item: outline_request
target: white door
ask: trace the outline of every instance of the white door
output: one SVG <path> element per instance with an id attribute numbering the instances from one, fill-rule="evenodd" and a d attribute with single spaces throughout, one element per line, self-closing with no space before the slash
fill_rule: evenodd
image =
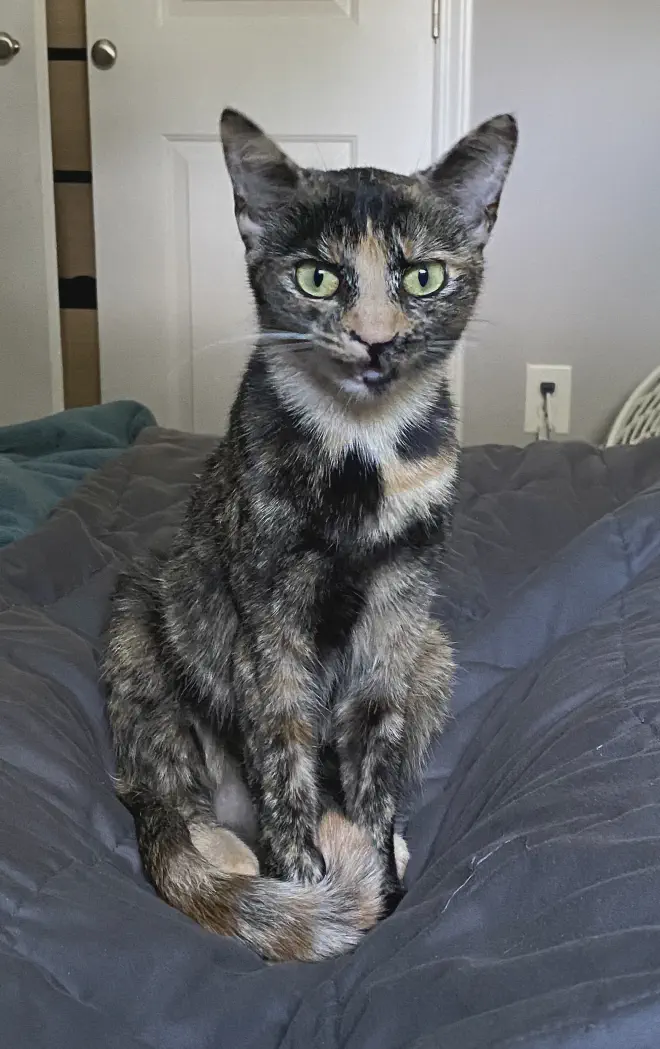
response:
<path id="1" fill-rule="evenodd" d="M 218 118 L 223 107 L 231 104 L 265 127 L 299 163 L 320 167 L 368 164 L 407 172 L 430 161 L 432 136 L 434 43 L 431 32 L 433 0 L 112 0 L 87 0 L 89 42 L 108 37 L 118 49 L 113 68 L 90 70 L 93 170 L 103 399 L 129 396 L 149 404 L 161 424 L 216 433 L 224 428 L 254 323 L 244 273 L 242 245 L 235 227 L 232 197 L 218 138 Z"/>
<path id="2" fill-rule="evenodd" d="M 7 56 L 0 60 L 0 255 L 0 426 L 50 413 L 63 407 L 62 381 L 49 106 L 45 10 L 44 0 L 0 0 L 0 54 Z"/>

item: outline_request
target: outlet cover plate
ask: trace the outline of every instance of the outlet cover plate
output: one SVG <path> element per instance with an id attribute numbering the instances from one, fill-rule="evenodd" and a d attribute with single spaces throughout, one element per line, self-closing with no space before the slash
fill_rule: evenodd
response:
<path id="1" fill-rule="evenodd" d="M 548 398 L 550 417 L 553 431 L 559 434 L 568 434 L 570 430 L 570 421 L 572 370 L 571 365 L 549 365 L 528 363 L 526 367 L 526 384 L 524 429 L 526 433 L 537 433 L 541 419 L 542 397 L 540 391 L 541 382 L 555 382 L 555 393 Z"/>

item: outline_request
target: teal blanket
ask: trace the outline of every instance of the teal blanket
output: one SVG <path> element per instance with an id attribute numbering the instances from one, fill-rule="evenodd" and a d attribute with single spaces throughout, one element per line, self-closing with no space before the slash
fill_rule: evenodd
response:
<path id="1" fill-rule="evenodd" d="M 155 423 L 154 417 L 146 407 L 131 401 L 120 401 L 92 407 L 71 409 L 34 421 L 0 428 L 0 548 L 28 533 L 45 519 L 58 501 L 71 493 L 87 473 L 115 457 L 132 444 L 142 429 Z"/>

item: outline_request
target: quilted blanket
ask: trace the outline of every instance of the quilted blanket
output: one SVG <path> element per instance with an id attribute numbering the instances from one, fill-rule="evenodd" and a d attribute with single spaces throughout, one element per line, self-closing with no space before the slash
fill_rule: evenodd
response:
<path id="1" fill-rule="evenodd" d="M 87 479 L 41 528 L 0 553 L 0 1043 L 8 1049 L 506 1049 L 656 1049 L 660 1042 L 660 441 L 602 452 L 583 444 L 537 444 L 524 449 L 482 446 L 464 453 L 460 502 L 446 568 L 438 580 L 437 611 L 455 638 L 459 667 L 451 721 L 438 744 L 406 826 L 411 855 L 405 901 L 348 956 L 318 964 L 267 965 L 237 941 L 209 934 L 157 898 L 141 873 L 131 818 L 113 794 L 111 749 L 96 665 L 116 568 L 149 547 L 166 545 L 210 440 L 153 429 L 144 430 L 134 447 Z"/>
<path id="2" fill-rule="evenodd" d="M 0 547 L 23 536 L 44 520 L 60 499 L 71 494 L 87 473 L 113 459 L 130 446 L 143 428 L 154 424 L 155 419 L 147 408 L 133 401 L 117 401 L 101 405 L 70 409 L 44 418 L 0 428 Z"/>

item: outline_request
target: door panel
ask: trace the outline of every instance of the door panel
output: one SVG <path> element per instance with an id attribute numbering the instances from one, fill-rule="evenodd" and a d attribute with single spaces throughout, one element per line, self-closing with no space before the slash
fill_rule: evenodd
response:
<path id="1" fill-rule="evenodd" d="M 88 0 L 88 38 L 110 37 L 119 49 L 113 70 L 91 70 L 91 104 L 103 399 L 127 395 L 147 402 L 163 424 L 211 432 L 222 431 L 249 348 L 254 323 L 229 183 L 216 130 L 223 106 L 236 106 L 262 125 L 300 162 L 321 168 L 365 163 L 407 172 L 430 160 L 433 92 L 433 51 L 429 0 L 199 0 L 113 0 Z"/>

